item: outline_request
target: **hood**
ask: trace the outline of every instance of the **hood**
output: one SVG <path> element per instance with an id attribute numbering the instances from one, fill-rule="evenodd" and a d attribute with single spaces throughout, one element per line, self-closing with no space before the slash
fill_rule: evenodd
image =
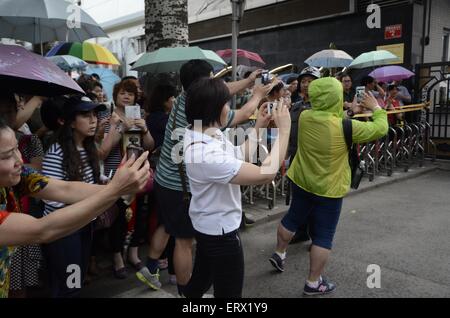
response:
<path id="1" fill-rule="evenodd" d="M 343 89 L 342 85 L 338 80 L 333 77 L 328 77 L 315 80 L 311 83 L 308 90 L 308 94 L 310 99 L 311 105 L 313 110 L 322 111 L 334 114 L 339 117 L 343 117 Z"/>

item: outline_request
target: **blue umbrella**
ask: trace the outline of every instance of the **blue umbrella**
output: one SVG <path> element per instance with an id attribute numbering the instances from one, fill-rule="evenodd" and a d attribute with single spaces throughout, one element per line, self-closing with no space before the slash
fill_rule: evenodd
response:
<path id="1" fill-rule="evenodd" d="M 111 70 L 106 68 L 99 68 L 89 67 L 85 73 L 89 75 L 94 74 L 94 73 L 98 75 L 99 75 L 101 84 L 103 85 L 103 88 L 107 95 L 107 99 L 110 100 L 112 97 L 114 85 L 119 82 L 122 79 Z"/>

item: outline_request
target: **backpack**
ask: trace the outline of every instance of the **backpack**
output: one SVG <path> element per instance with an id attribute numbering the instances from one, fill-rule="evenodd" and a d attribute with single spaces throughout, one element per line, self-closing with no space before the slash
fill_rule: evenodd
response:
<path id="1" fill-rule="evenodd" d="M 354 145 L 352 141 L 352 120 L 348 119 L 343 119 L 342 123 L 343 125 L 344 135 L 348 150 L 349 154 L 349 164 L 351 171 L 351 185 L 350 185 L 352 189 L 358 189 L 360 183 L 365 171 L 365 161 L 360 159 L 358 152 L 357 145 Z"/>

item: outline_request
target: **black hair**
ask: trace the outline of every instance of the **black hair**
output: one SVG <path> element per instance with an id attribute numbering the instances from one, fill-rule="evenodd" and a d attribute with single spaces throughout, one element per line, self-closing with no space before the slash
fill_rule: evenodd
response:
<path id="1" fill-rule="evenodd" d="M 213 71 L 213 67 L 207 62 L 203 60 L 195 59 L 189 61 L 182 66 L 180 70 L 180 80 L 184 90 L 187 91 L 193 82 L 200 78 L 205 77 L 209 77 L 212 71 Z"/>
<path id="2" fill-rule="evenodd" d="M 14 93 L 8 92 L 0 92 L 0 116 L 2 119 L 3 117 L 6 124 L 13 129 L 14 129 L 16 125 L 17 109 L 17 102 L 15 98 Z"/>
<path id="3" fill-rule="evenodd" d="M 76 146 L 71 125 L 79 113 L 69 111 L 64 117 L 64 124 L 58 131 L 56 138 L 56 140 L 60 145 L 63 152 L 63 158 L 62 167 L 66 174 L 69 181 L 83 181 L 83 166 L 80 153 Z M 95 184 L 98 183 L 100 178 L 100 169 L 98 156 L 95 141 L 95 136 L 84 138 L 83 145 L 85 151 L 86 151 L 89 163 L 93 170 Z M 74 96 L 69 98 L 64 106 L 65 110 L 75 107 L 75 104 L 80 102 L 80 96 Z"/>
<path id="4" fill-rule="evenodd" d="M 174 86 L 168 85 L 158 85 L 153 91 L 148 102 L 146 106 L 147 111 L 150 113 L 160 111 L 166 111 L 164 108 L 164 104 L 169 98 L 177 96 L 176 95 L 176 89 Z"/>
<path id="5" fill-rule="evenodd" d="M 128 80 L 138 80 L 138 78 L 134 76 L 126 76 L 121 79 L 122 82 Z"/>
<path id="6" fill-rule="evenodd" d="M 340 78 L 341 82 L 345 77 L 349 77 L 352 81 L 352 79 L 351 75 L 347 73 L 343 73 Z"/>
<path id="7" fill-rule="evenodd" d="M 95 87 L 99 87 L 103 89 L 103 84 L 102 86 L 101 82 L 97 81 L 96 80 L 93 86 L 95 89 Z"/>
<path id="8" fill-rule="evenodd" d="M 65 103 L 69 100 L 63 96 L 57 96 L 59 97 L 54 97 L 44 101 L 40 109 L 41 119 L 43 123 L 46 127 L 52 131 L 58 130 L 62 125 L 57 121 L 63 119 Z"/>
<path id="9" fill-rule="evenodd" d="M 188 123 L 193 125 L 195 120 L 201 120 L 203 128 L 204 127 L 210 126 L 216 123 L 222 124 L 220 121 L 222 110 L 225 104 L 230 100 L 231 96 L 228 88 L 225 84 L 222 79 L 201 78 L 191 84 L 188 90 L 185 105 L 185 110 Z"/>
<path id="10" fill-rule="evenodd" d="M 91 77 L 88 79 L 78 80 L 77 82 L 79 86 L 83 89 L 85 93 L 88 93 L 93 91 L 96 85 L 97 81 Z"/>
<path id="11" fill-rule="evenodd" d="M 361 85 L 363 86 L 367 86 L 369 84 L 373 83 L 375 79 L 373 77 L 369 76 L 366 76 L 361 79 Z"/>
<path id="12" fill-rule="evenodd" d="M 97 95 L 91 92 L 90 92 L 86 94 L 86 98 L 87 97 L 91 100 L 95 102 L 97 99 L 98 98 Z"/>
<path id="13" fill-rule="evenodd" d="M 288 85 L 289 85 L 298 79 L 296 78 L 298 77 L 293 76 L 291 77 L 289 77 L 286 82 Z"/>
<path id="14" fill-rule="evenodd" d="M 398 89 L 398 86 L 394 84 L 390 84 L 390 86 L 389 84 L 387 88 L 388 92 L 389 92 L 395 89 Z"/>
<path id="15" fill-rule="evenodd" d="M 98 82 L 100 80 L 100 76 L 96 73 L 92 73 L 91 76 L 93 78 L 97 80 Z"/>

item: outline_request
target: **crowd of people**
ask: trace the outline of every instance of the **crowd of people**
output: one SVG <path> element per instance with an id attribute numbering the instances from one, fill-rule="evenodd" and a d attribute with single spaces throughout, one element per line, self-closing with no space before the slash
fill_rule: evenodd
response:
<path id="1" fill-rule="evenodd" d="M 352 122 L 354 143 L 376 140 L 386 134 L 388 126 L 386 111 L 411 101 L 410 94 L 398 83 L 390 83 L 385 89 L 371 77 L 364 77 L 361 84 L 366 88 L 363 100 L 357 101 L 350 74 L 322 78 L 319 70 L 309 66 L 298 76 L 288 78 L 285 83 L 275 78 L 270 83 L 256 84 L 262 70 L 248 72 L 240 81 L 232 82 L 212 78 L 213 67 L 204 60 L 191 60 L 182 66 L 179 73 L 182 90 L 167 83 L 155 85 L 149 92 L 142 89 L 142 82 L 134 77 L 124 77 L 114 88 L 110 102 L 97 75 L 81 75 L 77 82 L 87 94 L 46 98 L 1 91 L 0 99 L 0 297 L 26 297 L 27 288 L 42 285 L 42 269 L 47 273 L 45 283 L 49 288 L 52 297 L 78 297 L 83 286 L 67 286 L 68 266 L 75 264 L 81 269 L 81 282 L 87 282 L 90 276 L 98 274 L 98 255 L 108 246 L 115 279 L 125 279 L 128 275 L 127 262 L 132 267 L 140 281 L 155 290 L 161 288 L 160 270 L 169 268 L 170 282 L 177 285 L 179 296 L 202 297 L 213 285 L 215 297 L 241 297 L 244 284 L 244 256 L 239 231 L 244 220 L 240 186 L 270 183 L 287 159 L 290 163 L 288 175 L 291 182 L 292 202 L 277 231 L 277 246 L 269 261 L 279 272 L 283 272 L 288 244 L 312 239 L 310 270 L 303 290 L 308 296 L 333 292 L 337 285 L 321 277 L 331 250 L 343 200 L 350 187 L 350 171 L 342 119 L 366 111 L 372 112 L 372 120 Z M 277 132 L 250 137 L 240 146 L 227 137 L 227 130 L 248 124 L 258 132 L 263 128 L 278 128 Z M 269 153 L 257 163 L 249 159 L 256 154 L 248 153 L 248 142 L 270 139 Z M 127 144 L 134 138 L 143 152 L 142 156 L 128 154 Z M 127 114 L 127 106 L 139 105 L 142 117 L 131 119 Z M 143 246 L 148 246 L 147 259 L 141 260 L 139 250 Z M 233 110 L 229 104 L 233 95 L 238 95 L 238 106 Z M 394 125 L 404 119 L 397 115 L 388 119 Z M 180 156 L 184 160 L 176 161 L 173 153 Z"/>

